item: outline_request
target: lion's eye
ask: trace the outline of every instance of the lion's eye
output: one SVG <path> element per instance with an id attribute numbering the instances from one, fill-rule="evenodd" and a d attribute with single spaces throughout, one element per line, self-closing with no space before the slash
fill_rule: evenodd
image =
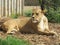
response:
<path id="1" fill-rule="evenodd" d="M 38 13 L 35 14 L 38 15 Z"/>
<path id="2" fill-rule="evenodd" d="M 34 15 L 34 13 L 31 14 Z"/>

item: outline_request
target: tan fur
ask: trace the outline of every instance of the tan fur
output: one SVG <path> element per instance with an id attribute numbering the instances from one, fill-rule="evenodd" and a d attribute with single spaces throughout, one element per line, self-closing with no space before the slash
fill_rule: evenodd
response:
<path id="1" fill-rule="evenodd" d="M 55 34 L 55 33 L 49 30 L 48 24 L 48 20 L 46 16 L 44 15 L 42 10 L 38 8 L 34 9 L 32 11 L 32 17 L 20 17 L 20 19 L 14 19 L 6 21 L 2 26 L 3 29 L 7 30 L 7 33 L 12 33 L 10 32 L 14 30 L 17 31 L 29 33 L 33 33 L 44 34 L 50 35 L 48 34 Z"/>
<path id="2" fill-rule="evenodd" d="M 0 20 L 0 28 L 1 30 L 1 25 L 5 22 L 11 19 L 12 18 L 6 17 L 1 17 Z"/>

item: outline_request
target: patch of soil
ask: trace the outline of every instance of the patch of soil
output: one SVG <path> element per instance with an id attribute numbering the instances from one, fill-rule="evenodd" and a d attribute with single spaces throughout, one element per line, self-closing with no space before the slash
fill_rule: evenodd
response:
<path id="1" fill-rule="evenodd" d="M 27 40 L 33 44 L 31 45 L 60 45 L 60 24 L 54 23 L 49 23 L 49 26 L 50 30 L 55 30 L 53 31 L 57 32 L 58 36 L 54 36 L 56 35 L 52 36 L 43 35 L 33 34 L 24 34 L 18 33 L 12 36 L 15 36 L 19 38 L 21 38 Z M 0 32 L 0 36 L 4 38 L 4 37 L 8 36 L 2 32 Z"/>

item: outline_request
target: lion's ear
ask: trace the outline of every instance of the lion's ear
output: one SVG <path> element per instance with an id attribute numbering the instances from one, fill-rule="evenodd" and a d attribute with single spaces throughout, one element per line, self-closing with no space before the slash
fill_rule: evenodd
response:
<path id="1" fill-rule="evenodd" d="M 47 9 L 45 9 L 41 11 L 43 12 L 41 13 L 45 14 L 47 11 Z"/>

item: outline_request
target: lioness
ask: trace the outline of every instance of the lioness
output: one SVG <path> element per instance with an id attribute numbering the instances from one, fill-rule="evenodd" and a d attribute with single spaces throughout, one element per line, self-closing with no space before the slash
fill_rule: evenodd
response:
<path id="1" fill-rule="evenodd" d="M 31 33 L 44 34 L 48 35 L 52 34 L 52 35 L 56 33 L 54 32 L 49 30 L 48 24 L 48 20 L 46 16 L 44 15 L 44 11 L 40 10 L 42 9 L 36 8 L 32 10 L 32 17 L 20 17 L 20 19 L 14 19 L 6 21 L 2 26 L 3 29 L 7 31 L 7 33 L 12 33 L 10 32 L 18 31 L 27 33 Z"/>

